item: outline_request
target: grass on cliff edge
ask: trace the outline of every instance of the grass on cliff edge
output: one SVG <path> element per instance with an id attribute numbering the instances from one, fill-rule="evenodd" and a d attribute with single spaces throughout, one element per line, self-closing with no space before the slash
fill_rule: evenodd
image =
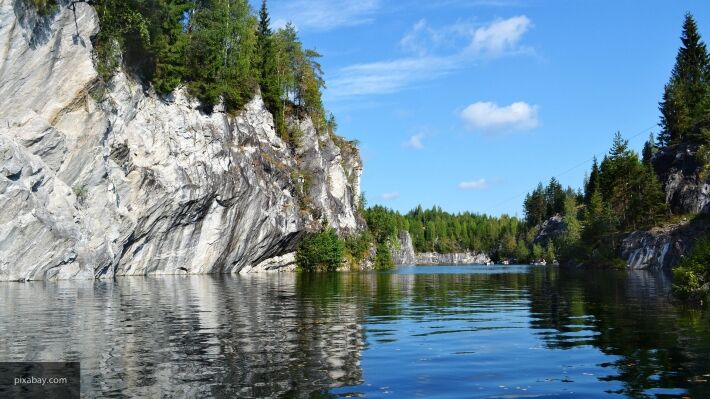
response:
<path id="1" fill-rule="evenodd" d="M 710 235 L 698 239 L 690 256 L 684 258 L 673 271 L 674 279 L 673 289 L 677 296 L 689 302 L 696 303 L 701 303 L 710 301 Z"/>

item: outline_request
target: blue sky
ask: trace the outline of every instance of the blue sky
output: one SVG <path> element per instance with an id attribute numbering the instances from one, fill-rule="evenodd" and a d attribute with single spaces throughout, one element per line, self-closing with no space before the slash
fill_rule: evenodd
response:
<path id="1" fill-rule="evenodd" d="M 579 187 L 594 155 L 602 156 L 609 148 L 614 133 L 619 130 L 639 152 L 650 131 L 657 132 L 659 98 L 674 62 L 684 13 L 693 12 L 703 36 L 710 39 L 710 4 L 700 1 L 645 1 L 399 0 L 270 0 L 272 23 L 279 25 L 290 19 L 296 26 L 305 45 L 321 52 L 326 81 L 325 104 L 337 117 L 340 135 L 359 140 L 365 167 L 361 182 L 369 204 L 381 204 L 405 212 L 419 204 L 426 207 L 438 205 L 447 210 L 523 216 L 521 205 L 525 193 L 554 175 L 565 185 Z"/>

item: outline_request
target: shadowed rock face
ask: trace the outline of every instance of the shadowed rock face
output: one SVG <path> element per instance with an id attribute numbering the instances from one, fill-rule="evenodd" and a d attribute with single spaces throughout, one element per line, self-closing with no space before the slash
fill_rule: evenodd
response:
<path id="1" fill-rule="evenodd" d="M 534 240 L 534 242 L 546 247 L 551 240 L 558 236 L 566 232 L 566 227 L 564 219 L 560 214 L 556 214 L 543 222 L 538 228 L 538 232 Z"/>
<path id="2" fill-rule="evenodd" d="M 95 9 L 84 3 L 77 3 L 74 10 L 63 6 L 50 20 L 49 30 L 40 40 L 24 26 L 32 26 L 31 16 L 12 0 L 0 0 L 0 210 L 0 280 L 19 280 L 111 277 L 116 275 L 228 273 L 293 268 L 293 251 L 306 231 L 316 226 L 324 216 L 339 232 L 355 232 L 362 227 L 356 211 L 360 193 L 359 180 L 362 168 L 357 150 L 336 144 L 330 136 L 317 132 L 309 118 L 297 121 L 305 137 L 295 154 L 275 133 L 273 119 L 258 95 L 235 117 L 218 108 L 208 115 L 180 89 L 164 99 L 152 94 L 121 72 L 105 85 L 100 84 L 91 55 L 91 37 L 99 30 Z M 308 192 L 303 192 L 295 175 L 307 173 L 311 178 Z M 298 199 L 299 195 L 306 197 L 307 210 Z"/>
<path id="3" fill-rule="evenodd" d="M 710 183 L 709 179 L 701 180 L 698 175 L 700 166 L 695 156 L 698 149 L 697 145 L 678 145 L 662 149 L 653 156 L 653 165 L 663 185 L 666 196 L 666 201 L 670 206 L 674 213 L 710 213 Z"/>
<path id="4" fill-rule="evenodd" d="M 627 267 L 634 269 L 665 269 L 669 270 L 680 261 L 682 257 L 689 254 L 696 239 L 710 232 L 710 224 L 708 218 L 702 217 L 694 220 L 659 228 L 655 228 L 648 231 L 639 231 L 631 233 L 621 241 L 621 257 L 627 260 Z"/>
<path id="5" fill-rule="evenodd" d="M 710 214 L 710 181 L 699 179 L 700 165 L 695 156 L 698 149 L 697 145 L 683 144 L 661 149 L 653 156 L 652 163 L 662 183 L 666 196 L 666 201 L 674 214 Z M 624 237 L 621 243 L 621 258 L 625 259 L 629 268 L 670 269 L 692 250 L 693 242 L 699 237 L 710 232 L 710 224 L 704 215 L 694 220 L 644 231 L 634 232 Z"/>

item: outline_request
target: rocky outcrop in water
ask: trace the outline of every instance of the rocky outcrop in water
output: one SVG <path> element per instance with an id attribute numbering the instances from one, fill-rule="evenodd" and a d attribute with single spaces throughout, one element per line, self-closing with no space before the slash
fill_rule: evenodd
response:
<path id="1" fill-rule="evenodd" d="M 275 134 L 273 119 L 257 94 L 236 116 L 225 113 L 219 106 L 208 115 L 182 89 L 162 98 L 121 72 L 108 83 L 100 82 L 93 62 L 91 38 L 99 30 L 95 9 L 83 2 L 61 7 L 55 15 L 39 17 L 16 0 L 0 0 L 0 209 L 0 280 L 22 280 L 113 277 L 119 275 L 229 273 L 278 269 L 293 266 L 293 252 L 304 233 L 325 219 L 342 233 L 358 231 L 363 225 L 356 212 L 360 192 L 359 181 L 362 166 L 356 149 L 349 143 L 317 131 L 308 117 L 297 121 L 304 138 L 295 151 Z"/>
<path id="2" fill-rule="evenodd" d="M 682 257 L 688 255 L 692 249 L 694 241 L 699 237 L 710 233 L 710 224 L 707 217 L 701 217 L 694 220 L 655 228 L 648 231 L 639 231 L 631 233 L 621 241 L 621 257 L 626 260 L 628 267 L 634 269 L 669 269 L 680 261 Z"/>
<path id="3" fill-rule="evenodd" d="M 698 145 L 682 144 L 660 149 L 652 158 L 653 166 L 663 184 L 667 202 L 675 214 L 699 213 L 710 213 L 710 178 L 703 179 L 699 178 L 700 165 L 696 157 Z"/>

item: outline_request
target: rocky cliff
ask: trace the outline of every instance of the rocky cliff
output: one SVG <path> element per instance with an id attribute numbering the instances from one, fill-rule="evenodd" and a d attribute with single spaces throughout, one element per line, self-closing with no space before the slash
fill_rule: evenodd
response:
<path id="1" fill-rule="evenodd" d="M 415 253 L 411 237 L 408 231 L 402 229 L 398 236 L 398 248 L 396 247 L 391 249 L 392 259 L 396 265 L 441 265 L 464 264 L 487 264 L 492 261 L 487 254 L 483 253 L 464 252 L 458 253 L 441 253 L 433 252 Z"/>
<path id="2" fill-rule="evenodd" d="M 351 143 L 319 133 L 308 118 L 294 122 L 304 132 L 302 141 L 294 150 L 275 134 L 273 119 L 257 94 L 237 115 L 229 115 L 218 107 L 208 115 L 181 88 L 168 97 L 160 97 L 122 72 L 105 84 L 98 77 L 92 55 L 91 37 L 99 30 L 96 11 L 85 2 L 62 7 L 54 14 L 42 18 L 17 0 L 0 0 L 0 210 L 0 280 L 22 280 L 113 277 L 118 275 L 230 273 L 293 267 L 293 251 L 304 233 L 326 219 L 343 234 L 361 229 L 357 211 L 361 158 Z"/>
<path id="3" fill-rule="evenodd" d="M 405 230 L 400 230 L 398 237 L 398 246 L 391 249 L 391 254 L 394 264 L 399 265 L 413 265 L 417 263 L 417 258 L 413 247 L 413 243 L 409 232 Z"/>
<path id="4" fill-rule="evenodd" d="M 534 242 L 546 247 L 551 240 L 565 233 L 567 228 L 565 224 L 563 216 L 556 214 L 548 219 L 543 222 L 543 223 L 536 227 L 538 231 L 534 239 Z"/>
<path id="5" fill-rule="evenodd" d="M 666 201 L 675 214 L 699 213 L 710 213 L 710 178 L 701 179 L 699 175 L 700 165 L 696 157 L 698 145 L 684 144 L 661 149 L 653 156 L 652 161 L 655 170 L 659 176 L 666 194 Z"/>
<path id="6" fill-rule="evenodd" d="M 655 228 L 648 231 L 633 232 L 622 239 L 620 256 L 625 259 L 629 268 L 670 269 L 692 250 L 693 241 L 703 235 L 710 233 L 710 225 L 706 216 L 710 211 L 710 179 L 700 177 L 701 166 L 696 157 L 698 145 L 682 144 L 660 149 L 652 158 L 652 164 L 662 183 L 666 196 L 666 201 L 674 214 L 700 214 L 691 220 L 692 215 L 682 222 Z"/>
<path id="7" fill-rule="evenodd" d="M 690 253 L 694 242 L 697 238 L 710 233 L 710 222 L 707 217 L 700 217 L 693 220 L 686 220 L 682 222 L 652 229 L 648 231 L 639 231 L 631 233 L 621 241 L 621 257 L 626 260 L 628 267 L 634 269 L 669 269 L 679 262 L 682 257 Z"/>

